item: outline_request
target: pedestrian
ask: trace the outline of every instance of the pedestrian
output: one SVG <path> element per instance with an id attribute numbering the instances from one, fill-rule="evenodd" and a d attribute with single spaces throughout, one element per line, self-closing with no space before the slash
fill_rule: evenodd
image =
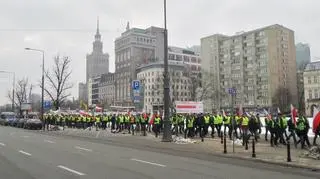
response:
<path id="1" fill-rule="evenodd" d="M 291 137 L 293 138 L 295 148 L 297 148 L 297 143 L 296 134 L 295 130 L 296 132 L 296 127 L 294 123 L 292 118 L 291 117 L 288 121 L 288 128 L 289 134 L 286 140 L 289 141 L 290 141 Z"/>

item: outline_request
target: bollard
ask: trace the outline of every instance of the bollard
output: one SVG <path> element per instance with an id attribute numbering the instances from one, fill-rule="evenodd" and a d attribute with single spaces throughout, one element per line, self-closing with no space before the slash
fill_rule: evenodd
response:
<path id="1" fill-rule="evenodd" d="M 248 150 L 248 140 L 246 138 L 245 143 L 245 150 Z"/>
<path id="2" fill-rule="evenodd" d="M 287 162 L 291 162 L 291 157 L 290 146 L 290 142 L 291 141 L 287 140 Z"/>
<path id="3" fill-rule="evenodd" d="M 184 133 L 184 137 L 186 140 L 187 136 L 187 129 L 185 129 Z"/>
<path id="4" fill-rule="evenodd" d="M 226 139 L 226 134 L 224 134 L 224 142 L 223 140 L 224 144 L 224 154 L 227 154 Z"/>
<path id="5" fill-rule="evenodd" d="M 221 144 L 223 144 L 223 134 L 224 133 L 220 132 Z"/>
<path id="6" fill-rule="evenodd" d="M 255 141 L 256 140 L 252 139 L 252 158 L 256 158 L 255 147 Z"/>
<path id="7" fill-rule="evenodd" d="M 146 125 L 144 123 L 143 131 L 143 135 L 146 136 Z"/>

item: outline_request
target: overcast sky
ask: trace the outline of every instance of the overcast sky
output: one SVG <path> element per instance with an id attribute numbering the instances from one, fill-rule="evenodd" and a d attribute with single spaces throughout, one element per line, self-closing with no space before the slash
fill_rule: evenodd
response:
<path id="1" fill-rule="evenodd" d="M 27 76 L 32 83 L 37 84 L 41 76 L 41 54 L 24 50 L 25 47 L 45 49 L 45 65 L 48 69 L 53 62 L 52 57 L 56 54 L 71 56 L 73 74 L 71 79 L 73 84 L 72 95 L 78 98 L 78 82 L 85 81 L 85 60 L 86 54 L 92 52 L 92 44 L 96 28 L 96 20 L 98 15 L 100 19 L 100 26 L 104 48 L 104 52 L 110 53 L 110 70 L 114 72 L 114 39 L 119 36 L 125 30 L 126 22 L 130 22 L 131 27 L 145 28 L 151 26 L 158 26 L 163 27 L 163 0 L 27 0 L 0 0 L 0 70 L 15 71 L 17 80 Z M 199 38 L 216 33 L 231 35 L 240 31 L 246 31 L 276 23 L 281 24 L 295 31 L 296 42 L 305 42 L 310 44 L 312 56 L 320 56 L 320 24 L 317 19 L 320 15 L 320 0 L 167 0 L 169 40 L 169 45 L 184 47 L 201 44 Z M 12 79 L 9 75 L 0 73 L 0 105 L 8 102 L 6 95 L 8 90 L 12 89 Z M 38 87 L 33 91 L 40 92 Z"/>

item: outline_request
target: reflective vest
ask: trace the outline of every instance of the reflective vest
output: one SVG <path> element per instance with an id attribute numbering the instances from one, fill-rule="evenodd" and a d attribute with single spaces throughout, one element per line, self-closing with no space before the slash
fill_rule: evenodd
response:
<path id="1" fill-rule="evenodd" d="M 160 124 L 160 120 L 162 120 L 158 117 L 157 116 L 154 120 L 154 123 L 155 125 Z"/>
<path id="2" fill-rule="evenodd" d="M 279 126 L 284 129 L 287 127 L 287 121 L 286 117 L 281 117 L 281 121 L 282 119 L 283 126 Z M 280 122 L 280 124 L 281 124 L 281 123 Z"/>
<path id="3" fill-rule="evenodd" d="M 124 117 L 122 116 L 119 117 L 119 122 L 122 123 L 124 122 Z"/>
<path id="4" fill-rule="evenodd" d="M 248 126 L 249 121 L 248 117 L 243 117 L 242 122 L 242 126 Z"/>
<path id="5" fill-rule="evenodd" d="M 130 119 L 130 116 L 125 116 L 125 122 L 128 123 L 129 123 Z"/>
<path id="6" fill-rule="evenodd" d="M 228 124 L 226 125 L 230 124 L 230 121 L 231 117 L 229 116 L 225 116 L 225 119 L 224 124 Z"/>
<path id="7" fill-rule="evenodd" d="M 205 124 L 209 124 L 210 122 L 210 117 L 209 116 L 205 116 L 204 118 L 205 122 Z"/>
<path id="8" fill-rule="evenodd" d="M 306 126 L 305 127 L 304 121 L 300 120 L 302 121 L 298 121 L 297 128 L 300 132 L 301 131 L 305 130 Z"/>
<path id="9" fill-rule="evenodd" d="M 100 117 L 96 117 L 96 122 L 99 123 L 100 123 Z"/>
<path id="10" fill-rule="evenodd" d="M 188 123 L 187 127 L 189 128 L 193 128 L 194 118 L 193 117 L 188 119 Z"/>

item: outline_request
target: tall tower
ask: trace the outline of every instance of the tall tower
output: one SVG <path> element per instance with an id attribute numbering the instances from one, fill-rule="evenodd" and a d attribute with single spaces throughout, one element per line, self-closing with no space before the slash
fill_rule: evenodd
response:
<path id="1" fill-rule="evenodd" d="M 93 49 L 91 53 L 89 54 L 87 54 L 86 59 L 87 63 L 86 64 L 86 80 L 88 83 L 89 78 L 90 78 L 104 74 L 108 73 L 109 71 L 109 54 L 107 53 L 103 53 L 103 43 L 102 43 L 100 31 L 99 26 L 99 17 L 97 20 L 97 26 L 96 33 L 94 36 Z"/>

